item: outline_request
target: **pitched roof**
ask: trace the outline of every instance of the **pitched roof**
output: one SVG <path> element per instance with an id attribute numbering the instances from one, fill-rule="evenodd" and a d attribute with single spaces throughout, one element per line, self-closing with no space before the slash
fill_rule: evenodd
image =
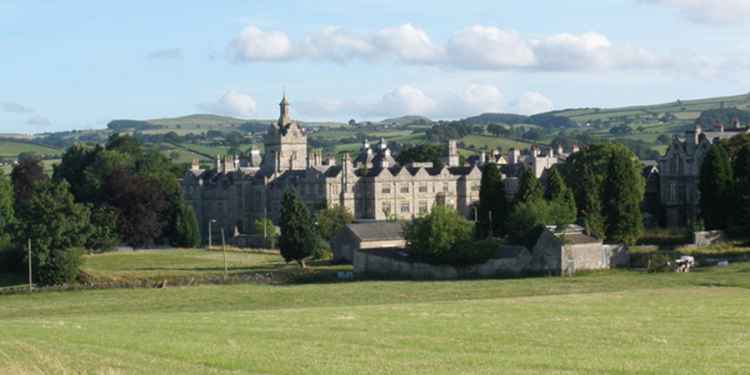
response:
<path id="1" fill-rule="evenodd" d="M 360 241 L 370 241 L 393 240 L 402 240 L 404 239 L 402 226 L 401 223 L 395 222 L 373 222 L 369 223 L 360 223 L 348 224 L 347 227 Z"/>

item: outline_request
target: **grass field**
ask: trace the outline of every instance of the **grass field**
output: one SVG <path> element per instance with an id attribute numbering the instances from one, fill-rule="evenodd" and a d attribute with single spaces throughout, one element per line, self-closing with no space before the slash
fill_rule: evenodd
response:
<path id="1" fill-rule="evenodd" d="M 569 278 L 542 278 L 448 282 L 359 282 L 276 286 L 252 284 L 156 289 L 123 289 L 0 296 L 0 374 L 131 374 L 585 374 L 745 374 L 750 362 L 746 354 L 750 348 L 750 276 L 750 265 L 742 264 L 687 274 L 646 274 L 629 271 L 598 272 Z M 124 264 L 196 270 L 215 267 L 217 259 L 194 252 L 172 252 L 184 259 L 160 258 L 159 252 L 98 255 L 86 259 L 86 266 L 104 272 L 123 272 Z M 262 257 L 239 262 L 249 267 L 267 262 Z"/>
<path id="2" fill-rule="evenodd" d="M 0 140 L 0 158 L 10 158 L 17 157 L 19 153 L 28 152 L 32 152 L 44 155 L 61 155 L 63 151 L 59 149 L 38 145 L 29 143 L 6 140 Z"/>

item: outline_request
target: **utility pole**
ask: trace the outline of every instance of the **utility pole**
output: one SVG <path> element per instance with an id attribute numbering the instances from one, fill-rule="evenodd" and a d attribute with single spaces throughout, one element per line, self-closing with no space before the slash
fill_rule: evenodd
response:
<path id="1" fill-rule="evenodd" d="M 29 237 L 28 242 L 28 270 L 29 288 L 29 292 L 33 292 L 32 268 L 32 263 L 31 244 L 31 240 Z"/>
<path id="2" fill-rule="evenodd" d="M 228 268 L 227 259 L 226 246 L 225 239 L 224 228 L 221 228 L 222 245 L 224 262 L 224 281 L 225 283 L 227 278 L 228 272 Z"/>
<path id="3" fill-rule="evenodd" d="M 208 228 L 208 250 L 211 250 L 212 244 L 212 223 L 214 223 L 217 221 L 214 219 L 209 219 Z"/>

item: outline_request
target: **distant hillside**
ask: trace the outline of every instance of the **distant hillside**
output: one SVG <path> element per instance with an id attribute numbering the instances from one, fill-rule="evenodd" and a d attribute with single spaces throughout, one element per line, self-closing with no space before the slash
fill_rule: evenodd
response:
<path id="1" fill-rule="evenodd" d="M 514 125 L 524 123 L 528 120 L 528 116 L 521 115 L 508 113 L 483 113 L 483 114 L 466 118 L 462 121 L 472 124 L 482 125 L 497 124 L 501 124 Z"/>
<path id="2" fill-rule="evenodd" d="M 683 120 L 696 120 L 703 111 L 726 108 L 735 108 L 743 110 L 750 110 L 750 94 L 739 95 L 691 100 L 675 100 L 674 102 L 651 105 L 640 105 L 615 108 L 594 108 L 572 109 L 550 112 L 549 114 L 566 117 L 579 123 L 584 124 L 591 121 L 607 121 L 629 117 L 635 118 L 668 116 Z"/>
<path id="3" fill-rule="evenodd" d="M 168 127 L 173 127 L 177 125 L 187 126 L 189 127 L 195 125 L 210 126 L 233 125 L 254 121 L 260 121 L 258 120 L 245 120 L 232 117 L 207 114 L 195 114 L 191 115 L 172 118 L 165 118 L 145 120 L 150 124 Z M 270 120 L 267 121 L 259 120 L 265 122 L 270 122 Z"/>
<path id="4" fill-rule="evenodd" d="M 405 116 L 385 119 L 379 122 L 382 124 L 392 125 L 396 126 L 409 125 L 424 125 L 432 123 L 432 120 L 428 118 L 423 116 L 411 115 L 407 115 Z"/>

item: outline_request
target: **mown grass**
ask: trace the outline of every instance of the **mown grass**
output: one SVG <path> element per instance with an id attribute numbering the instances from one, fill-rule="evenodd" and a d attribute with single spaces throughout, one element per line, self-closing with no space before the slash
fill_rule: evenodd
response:
<path id="1" fill-rule="evenodd" d="M 689 274 L 648 274 L 626 271 L 597 272 L 569 278 L 542 278 L 445 282 L 359 282 L 278 286 L 253 284 L 156 289 L 124 289 L 0 296 L 0 373 L 213 374 L 563 374 L 744 374 L 748 365 L 750 304 L 750 265 L 736 265 L 728 268 L 704 270 Z M 118 271 L 117 261 L 141 265 L 143 253 L 136 262 L 117 257 L 100 260 L 96 269 Z M 183 264 L 203 268 L 205 260 L 185 252 Z"/>

